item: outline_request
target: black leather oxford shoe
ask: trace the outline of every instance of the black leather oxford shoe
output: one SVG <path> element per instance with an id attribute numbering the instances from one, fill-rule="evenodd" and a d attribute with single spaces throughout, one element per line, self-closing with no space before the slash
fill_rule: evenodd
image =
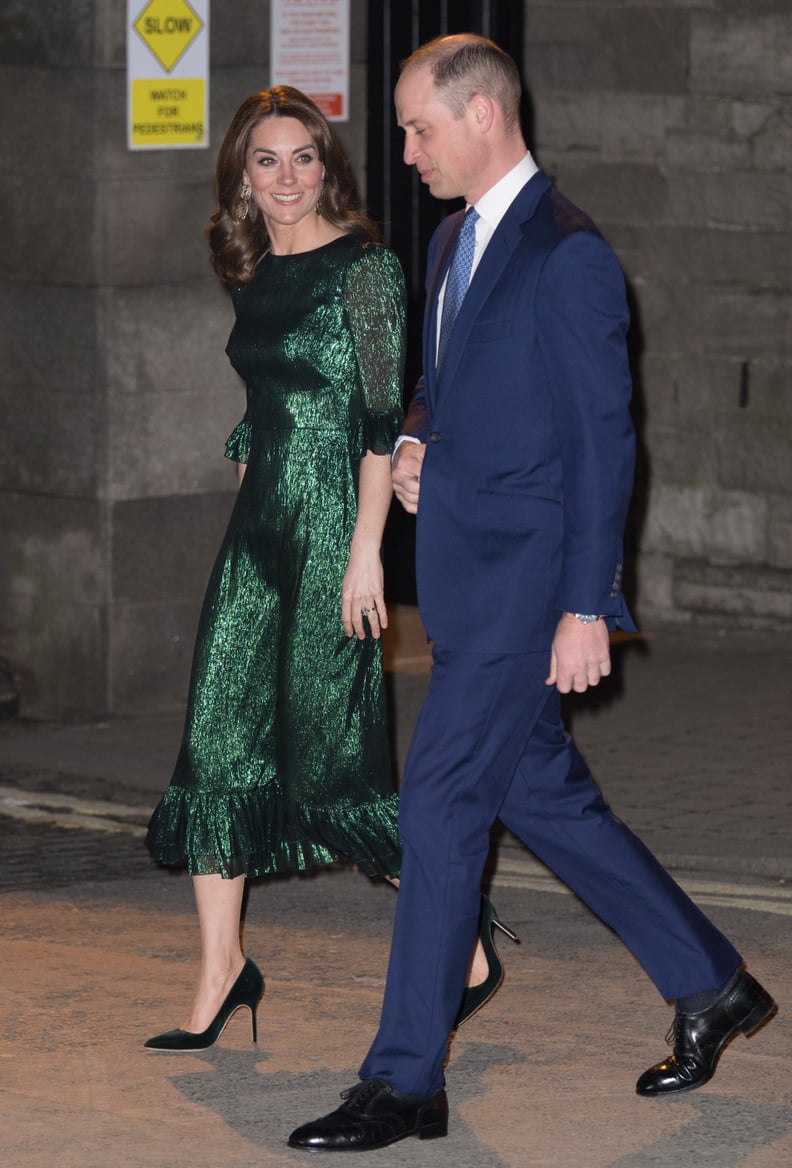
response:
<path id="1" fill-rule="evenodd" d="M 343 1104 L 327 1116 L 297 1128 L 287 1141 L 290 1147 L 309 1150 L 354 1151 L 381 1148 L 412 1135 L 425 1139 L 447 1136 L 448 1118 L 448 1104 L 444 1089 L 427 1098 L 399 1093 L 384 1079 L 363 1080 L 342 1094 Z"/>
<path id="2" fill-rule="evenodd" d="M 677 1012 L 672 1029 L 674 1049 L 669 1058 L 646 1071 L 637 1081 L 636 1090 L 639 1095 L 650 1097 L 693 1090 L 712 1079 L 722 1050 L 740 1030 L 748 1037 L 770 1019 L 777 1009 L 775 1002 L 759 983 L 747 972 L 739 969 L 712 1005 L 697 1013 Z"/>

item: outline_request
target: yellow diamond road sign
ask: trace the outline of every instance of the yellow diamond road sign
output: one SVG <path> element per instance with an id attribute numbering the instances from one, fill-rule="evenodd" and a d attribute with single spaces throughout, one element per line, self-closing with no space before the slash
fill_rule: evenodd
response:
<path id="1" fill-rule="evenodd" d="M 138 17 L 133 26 L 146 45 L 167 72 L 171 71 L 204 26 L 200 18 L 186 0 L 150 0 Z"/>

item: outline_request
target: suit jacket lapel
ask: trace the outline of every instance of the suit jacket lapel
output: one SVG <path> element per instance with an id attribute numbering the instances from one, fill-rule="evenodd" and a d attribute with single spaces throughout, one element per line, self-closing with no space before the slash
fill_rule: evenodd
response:
<path id="1" fill-rule="evenodd" d="M 433 377 L 435 402 L 441 398 L 453 381 L 455 372 L 464 349 L 465 341 L 481 308 L 486 302 L 521 238 L 525 222 L 533 216 L 541 197 L 550 187 L 550 182 L 540 170 L 525 185 L 514 200 L 496 229 L 473 275 L 470 286 L 460 308 L 446 353 L 440 378 Z M 436 265 L 437 276 L 433 282 L 432 291 L 433 316 L 432 341 L 436 340 L 437 296 L 459 232 L 463 215 L 460 215 L 460 224 L 453 233 L 451 249 L 445 253 L 444 266 Z M 436 348 L 432 348 L 433 367 Z"/>

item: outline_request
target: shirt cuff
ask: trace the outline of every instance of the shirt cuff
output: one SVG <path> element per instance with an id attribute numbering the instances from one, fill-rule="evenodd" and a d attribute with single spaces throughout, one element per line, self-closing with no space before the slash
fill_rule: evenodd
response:
<path id="1" fill-rule="evenodd" d="M 403 434 L 398 436 L 394 445 L 391 457 L 391 461 L 393 462 L 400 447 L 403 443 L 421 444 L 419 439 L 413 436 Z"/>

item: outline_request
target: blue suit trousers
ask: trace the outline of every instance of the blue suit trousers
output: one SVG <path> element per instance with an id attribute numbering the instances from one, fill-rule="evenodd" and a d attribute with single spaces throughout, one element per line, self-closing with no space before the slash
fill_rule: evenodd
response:
<path id="1" fill-rule="evenodd" d="M 400 805 L 400 831 L 404 851 L 387 982 L 379 1031 L 360 1071 L 361 1078 L 383 1078 L 403 1092 L 425 1096 L 441 1088 L 449 1034 L 461 1002 L 479 915 L 481 878 L 489 849 L 489 828 L 498 817 L 620 937 L 667 1000 L 722 986 L 740 964 L 741 956 L 686 895 L 634 834 L 611 813 L 561 720 L 559 694 L 545 685 L 549 652 L 490 656 L 436 648 L 430 685 L 407 758 Z"/>

